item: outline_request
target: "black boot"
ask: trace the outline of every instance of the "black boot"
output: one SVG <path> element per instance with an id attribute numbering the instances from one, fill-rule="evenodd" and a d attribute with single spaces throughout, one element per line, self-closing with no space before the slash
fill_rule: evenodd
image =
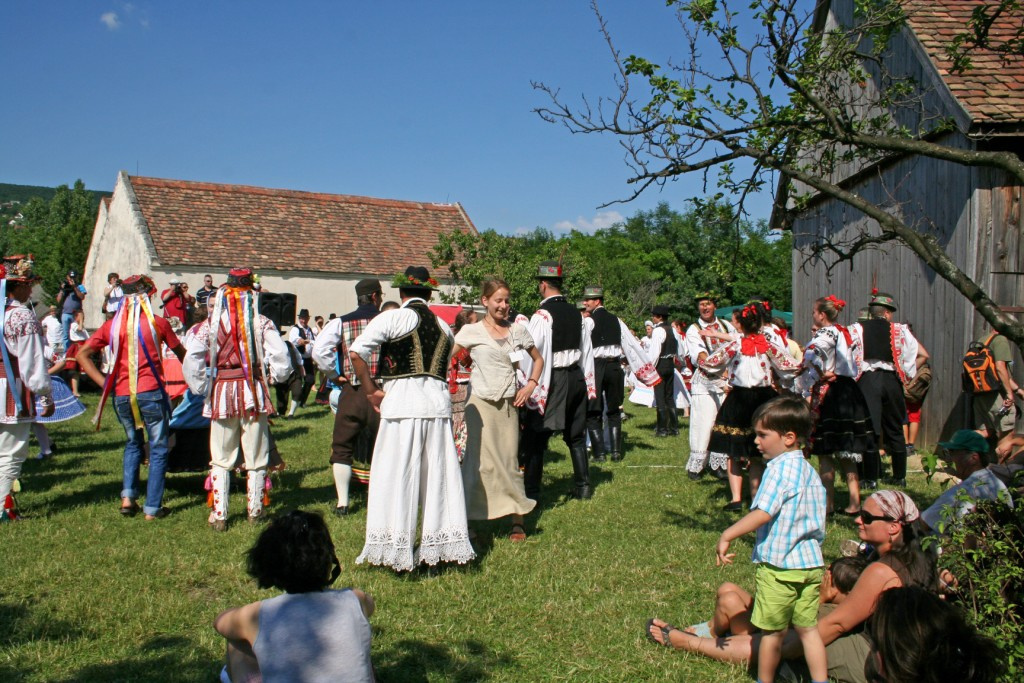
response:
<path id="1" fill-rule="evenodd" d="M 622 436 L 622 432 L 621 425 L 616 425 L 612 424 L 609 428 L 610 435 L 611 461 L 618 462 L 623 459 Z"/>
<path id="2" fill-rule="evenodd" d="M 657 424 L 655 434 L 656 437 L 661 437 L 668 436 L 668 433 L 666 423 L 666 412 L 665 408 L 661 406 L 656 406 L 657 414 Z"/>
<path id="3" fill-rule="evenodd" d="M 574 473 L 574 484 L 573 497 L 580 499 L 590 499 L 592 495 L 589 478 L 589 466 L 585 444 L 577 446 L 573 446 L 570 450 L 570 452 Z"/>
<path id="4" fill-rule="evenodd" d="M 588 428 L 587 431 L 590 441 L 593 454 L 594 461 L 598 463 L 602 463 L 606 461 L 602 430 L 599 428 Z"/>
<path id="5" fill-rule="evenodd" d="M 672 436 L 676 436 L 679 434 L 677 409 L 674 402 L 666 407 L 665 429 L 668 435 Z"/>

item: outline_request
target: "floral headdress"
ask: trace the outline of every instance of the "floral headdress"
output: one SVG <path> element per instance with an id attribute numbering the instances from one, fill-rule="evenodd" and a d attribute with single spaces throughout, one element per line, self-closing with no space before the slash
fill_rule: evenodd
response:
<path id="1" fill-rule="evenodd" d="M 391 283 L 392 288 L 405 289 L 419 289 L 434 290 L 439 288 L 439 282 L 434 278 L 430 276 L 426 268 L 410 266 L 403 273 L 395 275 Z"/>

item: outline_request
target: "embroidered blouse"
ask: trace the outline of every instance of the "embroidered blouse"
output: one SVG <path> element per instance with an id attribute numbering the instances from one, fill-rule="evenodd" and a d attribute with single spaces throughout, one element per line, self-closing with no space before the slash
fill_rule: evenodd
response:
<path id="1" fill-rule="evenodd" d="M 730 372 L 730 384 L 737 387 L 749 388 L 770 386 L 772 382 L 772 370 L 773 368 L 781 384 L 787 387 L 791 385 L 800 366 L 787 350 L 759 335 L 744 335 L 741 339 L 727 342 L 712 354 L 699 363 L 700 369 L 710 375 L 719 374 L 727 370 Z"/>

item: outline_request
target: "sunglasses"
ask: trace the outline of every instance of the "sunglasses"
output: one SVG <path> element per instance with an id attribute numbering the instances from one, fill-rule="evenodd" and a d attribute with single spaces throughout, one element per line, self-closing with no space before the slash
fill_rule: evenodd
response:
<path id="1" fill-rule="evenodd" d="M 893 519 L 882 515 L 874 515 L 862 509 L 857 516 L 862 520 L 863 524 L 868 525 L 876 521 L 883 521 L 891 523 L 897 521 Z"/>

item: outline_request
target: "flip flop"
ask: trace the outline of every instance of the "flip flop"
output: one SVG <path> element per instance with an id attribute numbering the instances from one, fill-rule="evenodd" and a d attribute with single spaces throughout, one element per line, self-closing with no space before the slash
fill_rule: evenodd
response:
<path id="1" fill-rule="evenodd" d="M 674 648 L 671 642 L 669 634 L 673 631 L 678 631 L 679 629 L 671 625 L 667 624 L 661 627 L 657 627 L 654 623 L 655 619 L 653 618 L 648 620 L 645 633 L 648 640 L 658 645 L 671 648 Z M 652 626 L 660 629 L 662 634 L 663 642 L 659 642 L 651 633 L 651 628 Z"/>

